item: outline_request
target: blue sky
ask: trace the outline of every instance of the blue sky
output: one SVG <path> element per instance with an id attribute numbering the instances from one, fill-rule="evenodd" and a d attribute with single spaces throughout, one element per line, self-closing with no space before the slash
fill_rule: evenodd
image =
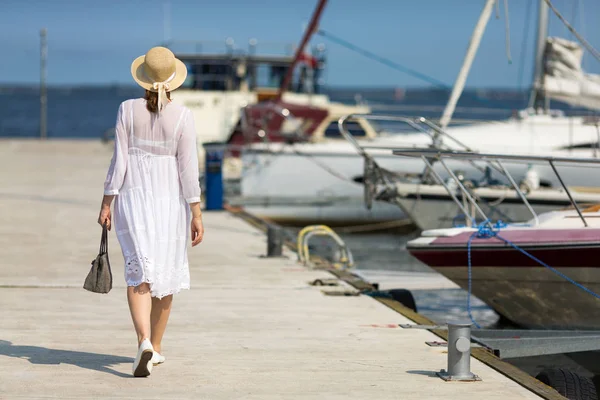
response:
<path id="1" fill-rule="evenodd" d="M 48 28 L 48 80 L 50 84 L 133 83 L 128 73 L 131 61 L 150 47 L 161 43 L 164 36 L 163 22 L 164 0 L 25 0 L 0 0 L 0 51 L 3 55 L 0 65 L 0 83 L 37 83 L 39 78 L 39 31 L 42 26 Z M 329 0 L 319 27 L 350 42 L 451 85 L 461 65 L 471 33 L 485 0 Z M 223 41 L 230 36 L 239 44 L 245 46 L 250 38 L 257 38 L 259 53 L 262 45 L 268 42 L 297 43 L 301 37 L 303 24 L 307 23 L 317 0 L 170 0 L 170 35 L 173 39 Z M 505 47 L 505 19 L 503 3 L 500 8 L 500 20 L 491 17 L 467 83 L 471 87 L 519 87 L 519 83 L 526 87 L 530 84 L 538 0 L 508 0 L 509 10 L 512 63 L 508 63 Z M 328 50 L 327 84 L 339 86 L 428 86 L 425 82 L 367 59 L 327 40 L 317 37 L 311 43 L 325 42 Z M 600 0 L 553 0 L 554 4 L 596 48 L 600 48 Z M 551 15 L 550 34 L 570 38 L 569 34 L 557 18 Z M 587 54 L 584 63 L 588 72 L 600 73 L 600 63 Z M 531 10 L 526 28 L 526 12 L 529 2 Z"/>

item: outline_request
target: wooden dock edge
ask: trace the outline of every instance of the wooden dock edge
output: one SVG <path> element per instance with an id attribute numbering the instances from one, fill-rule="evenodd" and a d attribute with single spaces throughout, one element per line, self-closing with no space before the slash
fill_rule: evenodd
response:
<path id="1" fill-rule="evenodd" d="M 534 393 L 543 398 L 549 400 L 564 400 L 565 398 L 552 388 L 546 385 L 520 369 L 502 360 L 487 350 L 482 348 L 471 348 L 471 355 L 488 366 Z M 372 298 L 395 311 L 419 325 L 435 325 L 437 324 L 426 317 L 415 312 L 397 301 L 387 298 L 373 296 Z M 347 283 L 359 291 L 374 290 L 373 286 L 359 277 L 349 272 L 337 269 L 330 265 L 326 265 L 321 269 L 330 273 L 337 278 Z M 225 205 L 224 209 L 233 215 L 240 218 L 246 222 L 266 233 L 269 222 L 255 216 L 247 212 L 241 208 Z M 447 331 L 441 330 L 431 330 L 429 331 L 446 341 L 448 340 Z M 297 247 L 295 242 L 286 239 L 283 244 L 292 251 L 297 252 Z"/>

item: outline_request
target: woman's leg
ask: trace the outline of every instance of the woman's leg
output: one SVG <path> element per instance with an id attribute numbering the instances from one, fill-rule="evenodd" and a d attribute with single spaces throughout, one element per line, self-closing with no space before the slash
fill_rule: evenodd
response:
<path id="1" fill-rule="evenodd" d="M 169 295 L 160 299 L 156 298 L 152 298 L 151 325 L 151 342 L 155 351 L 159 353 L 161 352 L 161 344 L 168 320 L 170 314 L 173 296 Z"/>
<path id="2" fill-rule="evenodd" d="M 138 346 L 145 338 L 150 338 L 151 332 L 151 315 L 152 303 L 149 284 L 147 283 L 143 283 L 135 287 L 127 287 L 127 294 L 128 302 L 133 322 L 138 338 Z"/>

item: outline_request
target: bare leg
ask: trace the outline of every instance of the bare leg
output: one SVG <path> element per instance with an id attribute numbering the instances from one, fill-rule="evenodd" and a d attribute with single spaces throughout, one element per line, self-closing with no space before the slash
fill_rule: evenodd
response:
<path id="1" fill-rule="evenodd" d="M 169 295 L 160 299 L 156 298 L 152 298 L 151 325 L 151 342 L 155 351 L 159 353 L 161 352 L 161 343 L 167 324 L 171 309 L 173 296 Z"/>
<path id="2" fill-rule="evenodd" d="M 150 291 L 150 287 L 146 282 L 136 287 L 127 287 L 127 294 L 128 302 L 134 326 L 138 339 L 138 346 L 145 339 L 150 337 L 151 331 L 150 329 L 151 325 L 150 320 L 152 304 Z"/>

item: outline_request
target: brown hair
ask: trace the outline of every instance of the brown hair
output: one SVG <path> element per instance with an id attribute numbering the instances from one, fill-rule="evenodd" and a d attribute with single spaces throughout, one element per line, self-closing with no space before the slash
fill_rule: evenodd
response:
<path id="1" fill-rule="evenodd" d="M 149 112 L 156 113 L 158 112 L 158 93 L 147 90 L 146 89 L 145 94 L 146 106 Z M 168 99 L 170 100 L 171 99 L 170 95 L 170 91 L 166 93 Z"/>

